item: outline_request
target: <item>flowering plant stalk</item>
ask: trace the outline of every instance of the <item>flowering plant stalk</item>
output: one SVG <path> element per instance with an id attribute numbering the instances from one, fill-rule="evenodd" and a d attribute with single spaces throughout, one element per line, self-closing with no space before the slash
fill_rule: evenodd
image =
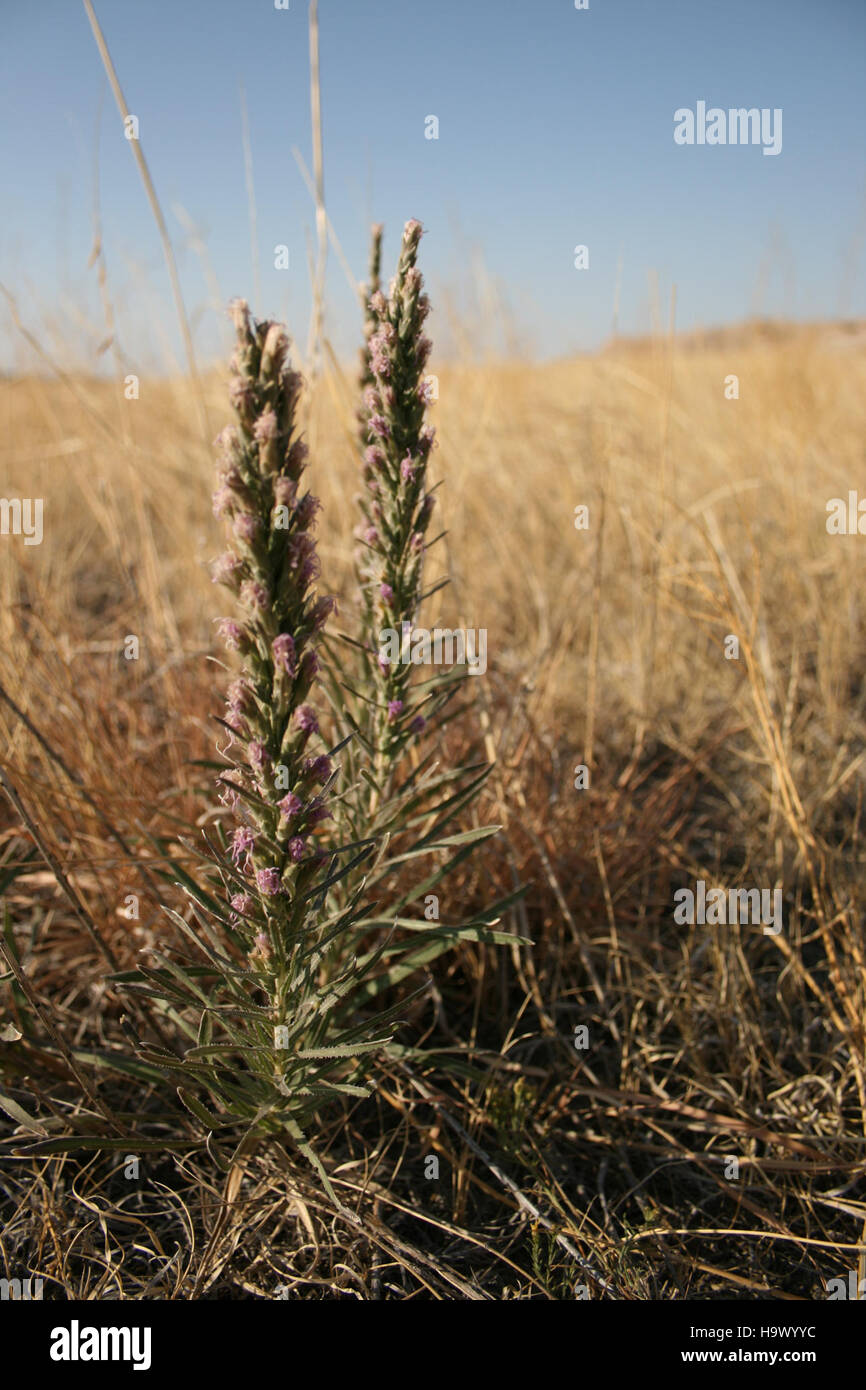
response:
<path id="1" fill-rule="evenodd" d="M 240 656 L 241 673 L 229 686 L 221 798 L 236 821 L 231 836 L 213 854 L 224 889 L 224 904 L 189 877 L 184 882 L 194 905 L 195 929 L 175 912 L 170 916 L 197 948 L 198 961 L 156 956 L 161 964 L 122 978 L 162 1000 L 194 1045 L 181 1058 L 151 1049 L 141 1052 L 144 1060 L 181 1077 L 178 1093 L 189 1110 L 212 1132 L 246 1124 L 243 1144 L 266 1132 L 288 1132 L 331 1187 L 302 1127 L 322 1105 L 340 1096 L 366 1096 L 373 1087 L 364 1071 L 390 1039 L 401 1005 L 372 1014 L 364 1010 L 394 973 L 385 942 L 357 955 L 343 946 L 362 915 L 359 887 L 326 916 L 329 890 L 370 852 L 362 847 L 323 847 L 338 749 L 324 749 L 314 706 L 319 670 L 317 643 L 335 603 L 313 592 L 319 569 L 313 530 L 319 503 L 301 484 L 308 453 L 294 426 L 301 379 L 288 365 L 288 339 L 279 324 L 252 322 L 245 302 L 231 306 L 237 337 L 229 395 L 238 421 L 219 436 L 222 459 L 213 510 L 230 523 L 231 546 L 216 563 L 214 577 L 237 594 L 240 614 L 219 623 L 226 646 Z"/>
<path id="2" fill-rule="evenodd" d="M 377 287 L 368 299 L 366 358 L 369 380 L 363 385 L 363 521 L 358 534 L 363 547 L 362 574 L 368 667 L 372 697 L 365 728 L 375 761 L 372 809 L 386 792 L 390 769 L 409 741 L 424 729 L 427 720 L 409 694 L 412 666 L 384 655 L 379 640 L 383 629 L 395 632 L 403 649 L 411 634 L 422 598 L 426 536 L 435 501 L 427 486 L 427 464 L 436 433 L 425 417 L 430 391 L 424 372 L 432 344 L 422 331 L 430 306 L 416 262 L 422 227 L 414 219 L 405 225 L 397 271 L 387 298 Z"/>
<path id="3" fill-rule="evenodd" d="M 457 830 L 458 818 L 471 809 L 490 770 L 481 751 L 463 744 L 462 757 L 443 766 L 437 734 L 461 711 L 453 699 L 464 686 L 465 672 L 454 669 L 413 681 L 416 666 L 386 657 L 381 634 L 390 629 L 406 652 L 422 602 L 448 582 L 440 579 L 425 591 L 423 573 L 434 501 L 426 476 L 435 433 L 426 416 L 431 392 L 424 372 L 431 346 L 423 330 L 430 306 L 416 262 L 422 227 L 413 219 L 404 228 L 397 270 L 386 298 L 378 284 L 382 228 L 374 228 L 361 364 L 362 521 L 356 533 L 361 547 L 356 555 L 360 590 L 360 629 L 357 638 L 342 634 L 350 649 L 328 640 L 330 662 L 328 689 L 335 717 L 352 735 L 343 756 L 347 787 L 335 812 L 344 838 L 351 842 L 367 834 L 384 840 L 374 865 L 365 869 L 367 885 L 383 895 L 379 912 L 358 922 L 356 932 L 391 926 L 423 934 L 398 968 L 425 966 L 460 939 L 502 944 L 515 938 L 494 930 L 502 912 L 519 893 L 466 920 L 439 921 L 438 896 L 449 875 L 479 843 L 498 832 L 495 824 Z M 352 881 L 350 873 L 334 891 L 334 901 L 343 899 Z M 425 900 L 424 922 L 407 914 L 418 901 Z"/>
<path id="4" fill-rule="evenodd" d="M 319 564 L 313 532 L 319 504 L 302 483 L 308 452 L 295 427 L 301 379 L 288 362 L 288 339 L 280 324 L 253 321 L 243 300 L 231 306 L 238 344 L 231 365 L 230 397 L 237 421 L 219 436 L 221 460 L 214 510 L 230 527 L 231 540 L 213 575 L 237 595 L 238 614 L 220 620 L 220 634 L 241 665 L 228 690 L 220 787 L 231 828 L 202 850 L 184 841 L 205 867 L 197 877 L 184 870 L 161 839 L 153 845 L 170 868 L 155 871 L 187 892 L 187 914 L 166 908 L 182 943 L 150 950 L 152 963 L 113 976 L 116 984 L 152 999 L 166 1046 L 144 1044 L 126 1021 L 138 1055 L 102 1057 L 101 1064 L 164 1085 L 167 1077 L 207 1137 L 209 1153 L 225 1168 L 260 1139 L 289 1137 L 316 1169 L 330 1198 L 341 1206 L 306 1131 L 324 1107 L 371 1094 L 378 1060 L 424 1054 L 396 1042 L 393 1034 L 408 1001 L 403 988 L 385 1008 L 379 1003 L 458 941 L 512 943 L 511 934 L 493 931 L 502 903 L 459 925 L 402 917 L 405 906 L 439 881 L 497 826 L 444 834 L 485 775 L 463 765 L 435 774 L 423 763 L 372 812 L 357 792 L 354 740 L 358 720 L 339 701 L 354 699 L 338 668 L 318 667 L 334 600 L 315 593 Z M 419 600 L 421 550 L 410 542 L 430 517 L 423 490 L 423 466 L 433 434 L 413 453 L 409 440 L 422 427 L 415 404 L 383 393 L 382 348 L 396 353 L 395 382 L 411 382 L 426 356 L 417 332 L 423 312 L 413 258 L 420 229 L 409 223 L 397 289 L 388 304 L 375 299 L 376 329 L 370 339 L 375 398 L 383 401 L 389 487 L 396 485 L 393 449 L 402 446 L 417 473 L 399 472 L 404 493 L 386 503 L 388 552 L 371 544 L 406 612 Z M 92 1116 L 77 1133 L 39 1140 L 39 1152 L 164 1146 L 151 1136 L 95 1132 Z M 435 855 L 434 871 L 378 903 L 369 899 L 370 888 L 415 860 Z M 370 726 L 391 739 L 376 744 L 380 775 L 400 743 L 394 718 Z M 328 748 L 317 711 L 323 695 L 332 701 L 328 722 L 350 732 Z M 377 666 L 380 693 L 395 700 L 400 678 Z M 401 840 L 399 855 L 387 849 L 393 833 Z"/>

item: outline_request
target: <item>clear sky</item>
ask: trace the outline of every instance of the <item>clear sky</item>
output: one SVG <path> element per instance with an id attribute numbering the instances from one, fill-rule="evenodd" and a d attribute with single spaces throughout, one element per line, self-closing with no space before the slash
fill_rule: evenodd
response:
<path id="1" fill-rule="evenodd" d="M 866 315 L 866 114 L 866 0 L 593 0 L 580 12 L 571 0 L 319 0 L 325 187 L 327 209 L 355 275 L 364 276 L 369 221 L 386 224 L 386 266 L 392 265 L 403 221 L 416 216 L 427 229 L 421 258 L 436 309 L 437 346 L 447 348 L 446 299 L 471 326 L 492 296 L 507 305 L 515 347 L 545 357 L 594 348 L 610 334 L 618 277 L 621 332 L 645 332 L 652 327 L 651 275 L 657 275 L 663 320 L 675 282 L 678 326 L 713 325 L 759 313 L 803 318 Z M 311 165 L 307 3 L 291 0 L 287 12 L 268 0 L 93 0 L 178 252 L 184 294 L 202 360 L 218 353 L 221 328 L 201 262 L 175 210 L 180 204 L 203 232 L 221 296 L 247 296 L 260 316 L 286 317 L 292 334 L 305 343 L 310 303 L 307 245 L 314 235 L 313 205 L 291 151 L 295 145 Z M 90 267 L 97 154 L 104 249 L 123 351 L 133 360 L 168 366 L 182 355 L 158 237 L 82 5 L 76 0 L 0 0 L 0 280 L 15 295 L 22 317 L 52 352 L 92 364 L 104 333 L 95 267 Z M 782 152 L 766 157 L 759 146 L 675 144 L 674 111 L 697 104 L 782 109 Z M 341 356 L 355 347 L 359 318 L 340 264 L 329 254 L 327 329 Z M 241 121 L 240 85 L 245 87 L 253 162 L 262 294 L 255 304 Z M 20 360 L 20 341 L 0 300 L 0 365 Z M 274 246 L 289 246 L 289 270 L 274 269 Z M 589 247 L 589 269 L 573 266 L 577 244 Z M 474 340 L 482 350 L 493 336 L 484 317 Z M 439 139 L 425 139 L 425 119 L 438 117 Z"/>

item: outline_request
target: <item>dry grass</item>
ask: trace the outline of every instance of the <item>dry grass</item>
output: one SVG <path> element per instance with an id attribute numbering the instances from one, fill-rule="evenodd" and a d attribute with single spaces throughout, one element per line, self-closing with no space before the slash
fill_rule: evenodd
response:
<path id="1" fill-rule="evenodd" d="M 126 968 L 155 938 L 173 939 L 159 905 L 179 895 L 156 877 L 164 855 L 184 860 L 176 837 L 213 808 L 211 759 L 224 684 L 212 621 L 226 609 L 205 568 L 221 544 L 210 506 L 213 459 L 188 385 L 143 381 L 138 402 L 108 381 L 27 377 L 1 381 L 4 495 L 45 498 L 45 542 L 0 539 L 0 765 L 20 805 L 0 809 L 0 878 L 25 984 L 1 985 L 4 1013 L 26 1036 L 0 1045 L 4 1088 L 34 1117 L 100 1103 L 153 1139 L 137 1181 L 124 1179 L 120 1153 L 4 1160 L 3 1275 L 43 1274 L 50 1289 L 90 1297 L 307 1297 L 572 1298 L 579 1283 L 595 1298 L 822 1297 L 826 1281 L 860 1265 L 866 1206 L 855 1194 L 866 1163 L 861 808 L 864 774 L 864 540 L 826 534 L 825 503 L 862 481 L 866 357 L 857 339 L 817 329 L 694 343 L 645 342 L 572 363 L 439 368 L 436 454 L 451 586 L 433 599 L 427 622 L 487 628 L 490 666 L 475 708 L 496 764 L 486 807 L 506 831 L 460 883 L 463 908 L 525 880 L 530 890 L 514 921 L 535 943 L 506 953 L 466 945 L 433 971 L 433 1000 L 411 1016 L 406 1035 L 475 1062 L 481 1077 L 463 1079 L 434 1060 L 422 1076 L 397 1066 L 368 1104 L 326 1120 L 319 1147 L 360 1226 L 337 1223 L 313 1176 L 273 1146 L 225 1176 L 195 1144 L 195 1131 L 143 1083 L 99 1070 L 92 1054 L 125 1046 L 120 1001 L 106 980 L 106 952 Z M 349 590 L 355 482 L 352 384 L 327 365 L 307 409 L 314 484 L 324 503 L 320 551 L 329 588 Z M 782 887 L 786 927 L 775 939 L 750 926 L 677 927 L 672 893 L 701 877 L 723 886 Z M 223 381 L 203 382 L 211 434 L 225 421 Z M 80 904 L 75 914 L 45 857 L 63 872 Z M 591 765 L 591 790 L 573 790 L 574 766 Z M 34 1137 L 8 1123 L 8 1155 Z M 140 661 L 122 659 L 126 634 L 140 637 Z M 440 1155 L 439 1181 L 424 1180 L 424 1155 Z M 740 636 L 740 660 L 724 660 L 726 634 Z M 127 894 L 140 896 L 140 921 L 122 915 Z M 740 400 L 724 399 L 724 377 L 739 375 Z M 590 1048 L 574 1051 L 573 1028 L 588 1025 Z M 573 527 L 577 504 L 590 506 L 589 531 Z M 740 1157 L 739 1180 L 725 1178 L 727 1157 Z"/>

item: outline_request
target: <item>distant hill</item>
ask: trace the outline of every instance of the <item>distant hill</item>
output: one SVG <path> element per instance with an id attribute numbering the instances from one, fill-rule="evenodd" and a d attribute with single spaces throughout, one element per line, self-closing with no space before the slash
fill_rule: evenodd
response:
<path id="1" fill-rule="evenodd" d="M 866 320 L 860 319 L 802 323 L 780 320 L 756 319 L 717 327 L 695 329 L 675 334 L 678 350 L 690 352 L 729 350 L 763 344 L 772 345 L 805 340 L 822 341 L 822 345 L 833 349 L 852 350 L 866 348 Z M 601 355 L 622 354 L 645 352 L 659 339 L 650 334 L 641 336 L 612 338 L 601 348 Z"/>

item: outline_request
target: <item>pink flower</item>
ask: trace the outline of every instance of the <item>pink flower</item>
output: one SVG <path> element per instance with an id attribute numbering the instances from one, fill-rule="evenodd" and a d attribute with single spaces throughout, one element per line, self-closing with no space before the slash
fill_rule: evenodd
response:
<path id="1" fill-rule="evenodd" d="M 230 381 L 228 393 L 230 402 L 239 415 L 243 417 L 251 408 L 253 401 L 253 391 L 249 383 L 241 378 L 235 377 Z"/>
<path id="2" fill-rule="evenodd" d="M 249 855 L 255 846 L 255 836 L 248 826 L 238 826 L 234 833 L 231 846 L 231 856 L 235 865 L 239 864 L 241 859 Z"/>
<path id="3" fill-rule="evenodd" d="M 370 363 L 373 373 L 378 377 L 387 380 L 391 373 L 391 363 L 389 358 L 384 351 L 377 351 L 371 357 Z"/>
<path id="4" fill-rule="evenodd" d="M 304 854 L 305 850 L 305 841 L 301 836 L 296 836 L 288 841 L 287 849 L 290 857 L 296 863 L 300 861 Z"/>
<path id="5" fill-rule="evenodd" d="M 226 515 L 230 512 L 232 506 L 237 500 L 236 496 L 228 486 L 222 486 L 213 493 L 213 513 L 215 517 L 219 518 Z"/>
<path id="6" fill-rule="evenodd" d="M 220 634 L 225 642 L 227 648 L 231 650 L 239 650 L 243 634 L 242 630 L 238 623 L 229 618 L 222 618 L 218 624 L 218 630 Z"/>
<path id="7" fill-rule="evenodd" d="M 276 438 L 278 431 L 278 423 L 276 413 L 271 409 L 267 409 L 258 419 L 253 428 L 253 439 L 259 443 L 268 443 Z"/>
<path id="8" fill-rule="evenodd" d="M 300 798 L 293 793 L 289 793 L 277 803 L 281 812 L 282 817 L 288 821 L 298 814 L 301 809 L 303 804 Z"/>
<path id="9" fill-rule="evenodd" d="M 388 702 L 388 722 L 392 724 L 396 723 L 403 709 L 403 700 L 396 699 Z"/>
<path id="10" fill-rule="evenodd" d="M 384 602 L 389 606 L 393 603 L 394 593 L 392 586 L 386 582 L 380 584 L 380 595 Z"/>
<path id="11" fill-rule="evenodd" d="M 410 482 L 414 481 L 416 473 L 416 466 L 409 452 L 401 462 L 401 477 L 403 481 Z"/>
<path id="12" fill-rule="evenodd" d="M 304 441 L 298 440 L 291 447 L 288 456 L 288 465 L 293 472 L 300 474 L 308 457 L 309 451 L 307 444 Z"/>
<path id="13" fill-rule="evenodd" d="M 242 567 L 242 560 L 233 552 L 229 550 L 215 560 L 212 566 L 212 582 L 230 585 L 236 576 L 237 572 Z"/>
<path id="14" fill-rule="evenodd" d="M 390 426 L 385 418 L 380 414 L 374 414 L 370 416 L 369 427 L 376 436 L 382 438 L 389 438 L 391 433 Z"/>
<path id="15" fill-rule="evenodd" d="M 318 731 L 319 726 L 317 717 L 315 711 L 308 705 L 301 705 L 295 712 L 295 723 L 297 728 L 302 731 L 308 733 L 314 733 Z"/>
<path id="16" fill-rule="evenodd" d="M 294 506 L 297 494 L 297 483 L 292 479 L 281 475 L 274 482 L 273 487 L 275 504 L 290 507 Z"/>
<path id="17" fill-rule="evenodd" d="M 292 636 L 286 633 L 281 633 L 273 640 L 272 650 L 275 669 L 280 670 L 291 677 L 295 676 L 297 669 L 296 653 L 295 644 Z"/>
<path id="18" fill-rule="evenodd" d="M 251 690 L 249 685 L 244 679 L 237 679 L 231 683 L 227 691 L 227 699 L 229 707 L 234 714 L 243 714 L 249 706 Z"/>
<path id="19" fill-rule="evenodd" d="M 303 527 L 309 527 L 314 521 L 317 514 L 321 508 L 321 503 L 312 493 L 306 493 L 297 508 L 298 524 Z"/>
<path id="20" fill-rule="evenodd" d="M 314 758 L 307 759 L 304 764 L 304 771 L 310 776 L 316 780 L 323 783 L 327 781 L 331 774 L 332 769 L 330 759 L 325 755 L 320 755 Z"/>
<path id="21" fill-rule="evenodd" d="M 304 531 L 293 535 L 287 547 L 290 567 L 294 569 L 301 565 L 314 553 L 315 543 L 312 537 Z"/>
<path id="22" fill-rule="evenodd" d="M 257 581 L 248 580 L 241 585 L 240 596 L 245 605 L 251 609 L 264 610 L 268 604 L 268 594 L 263 585 Z"/>
<path id="23" fill-rule="evenodd" d="M 250 764 L 256 772 L 263 773 L 268 762 L 267 750 L 265 746 L 261 741 L 253 740 L 248 745 L 248 756 Z"/>
<path id="24" fill-rule="evenodd" d="M 299 578 L 302 586 L 306 587 L 314 580 L 318 578 L 321 572 L 321 565 L 317 555 L 311 554 L 305 560 L 299 572 Z"/>
<path id="25" fill-rule="evenodd" d="M 213 442 L 214 447 L 229 454 L 238 441 L 238 435 L 235 427 L 229 425 L 220 430 Z"/>
<path id="26" fill-rule="evenodd" d="M 381 470 L 386 466 L 386 457 L 382 450 L 376 445 L 371 445 L 366 448 L 364 455 L 364 461 L 370 466 Z"/>
<path id="27" fill-rule="evenodd" d="M 249 543 L 255 538 L 259 531 L 261 523 L 258 517 L 248 513 L 240 513 L 234 520 L 234 530 L 239 539 Z"/>
<path id="28" fill-rule="evenodd" d="M 248 893 L 237 893 L 231 897 L 231 905 L 234 911 L 243 916 L 249 915 L 253 907 L 253 899 Z"/>
<path id="29" fill-rule="evenodd" d="M 310 611 L 310 618 L 315 631 L 321 630 L 330 615 L 337 611 L 337 603 L 335 598 L 331 596 L 323 596 L 318 599 Z"/>
<path id="30" fill-rule="evenodd" d="M 268 867 L 257 871 L 256 876 L 256 882 L 261 892 L 267 895 L 277 895 L 281 890 L 281 884 L 279 871 L 273 867 Z"/>

